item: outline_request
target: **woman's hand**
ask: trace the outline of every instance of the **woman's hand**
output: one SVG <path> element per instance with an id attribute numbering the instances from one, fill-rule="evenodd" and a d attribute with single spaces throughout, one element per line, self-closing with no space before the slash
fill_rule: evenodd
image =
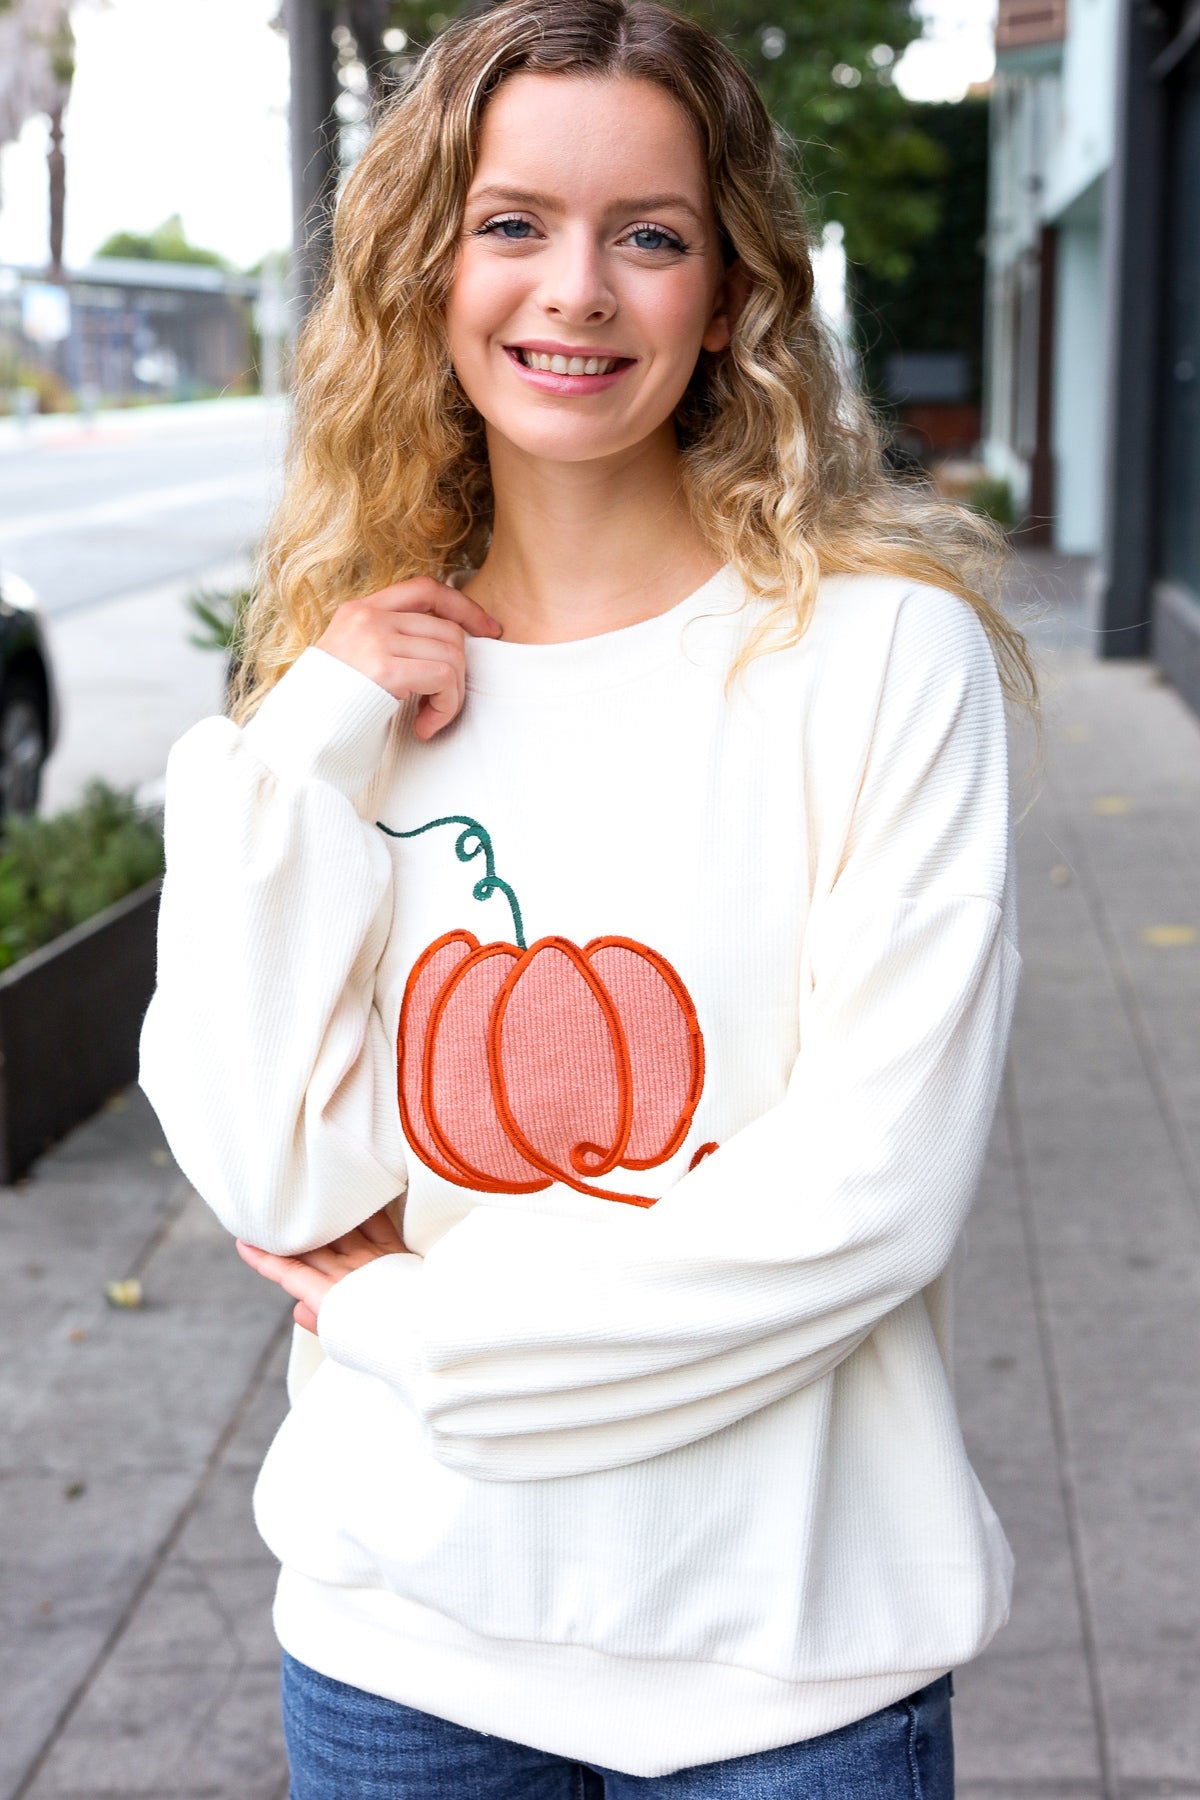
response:
<path id="1" fill-rule="evenodd" d="M 238 1239 L 235 1244 L 240 1257 L 260 1274 L 278 1285 L 297 1301 L 292 1317 L 297 1324 L 316 1334 L 319 1309 L 329 1290 L 346 1275 L 385 1255 L 407 1252 L 405 1243 L 385 1208 L 337 1240 L 297 1257 L 274 1255 Z"/>
<path id="2" fill-rule="evenodd" d="M 465 683 L 464 633 L 487 638 L 501 635 L 501 626 L 468 596 L 429 577 L 418 577 L 385 588 L 360 600 L 346 601 L 337 608 L 316 646 L 367 676 L 398 700 L 422 696 L 414 726 L 417 737 L 427 740 L 454 718 L 462 706 Z"/>

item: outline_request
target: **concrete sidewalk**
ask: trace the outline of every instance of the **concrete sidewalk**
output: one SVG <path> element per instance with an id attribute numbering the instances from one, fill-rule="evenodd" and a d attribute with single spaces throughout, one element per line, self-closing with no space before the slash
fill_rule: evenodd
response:
<path id="1" fill-rule="evenodd" d="M 1041 564 L 1034 573 L 1051 606 L 1036 636 L 1048 675 L 1046 765 L 1039 798 L 1018 829 L 1025 972 L 1005 1093 L 960 1274 L 959 1383 L 971 1456 L 1015 1544 L 1018 1572 L 1013 1621 L 983 1658 L 957 1675 L 956 1727 L 962 1800 L 1138 1800 L 1155 1795 L 1200 1796 L 1200 1408 L 1200 724 L 1148 665 L 1094 662 L 1076 568 Z M 27 1184 L 0 1191 L 0 1393 L 7 1427 L 0 1457 L 0 1799 L 284 1800 L 286 1779 L 276 1706 L 277 1655 L 268 1617 L 274 1570 L 248 1515 L 252 1478 L 282 1412 L 288 1306 L 238 1262 L 220 1229 L 174 1171 L 149 1108 L 132 1092 L 47 1158 Z M 117 1312 L 104 1302 L 105 1281 L 137 1273 L 147 1296 L 140 1312 Z M 1019 807 L 1028 745 L 1013 746 Z"/>
<path id="2" fill-rule="evenodd" d="M 276 1699 L 278 1657 L 269 1617 L 274 1565 L 256 1536 L 248 1510 L 253 1474 L 284 1408 L 283 1376 L 291 1324 L 286 1301 L 241 1264 L 223 1230 L 174 1169 L 149 1106 L 134 1090 L 73 1136 L 24 1184 L 0 1191 L 0 1414 L 5 1418 L 0 1493 L 0 1795 L 221 1796 L 225 1800 L 273 1800 L 287 1791 Z M 146 1302 L 138 1311 L 116 1311 L 105 1302 L 106 1282 L 137 1274 Z"/>
<path id="3" fill-rule="evenodd" d="M 223 709 L 226 660 L 220 651 L 195 646 L 189 639 L 200 628 L 185 608 L 189 595 L 237 590 L 250 576 L 245 558 L 212 565 L 194 574 L 155 584 L 76 611 L 53 615 L 44 620 L 62 703 L 61 736 L 44 774 L 40 811 L 46 816 L 77 804 L 86 783 L 98 777 L 115 787 L 135 789 L 147 804 L 160 797 L 169 748 L 192 724 Z"/>
<path id="4" fill-rule="evenodd" d="M 151 438 L 159 434 L 177 431 L 182 425 L 192 430 L 220 429 L 231 415 L 243 418 L 284 417 L 288 406 L 286 399 L 252 395 L 224 395 L 200 401 L 173 401 L 99 410 L 91 414 L 78 412 L 0 418 L 0 455 L 19 455 L 34 447 L 127 438 Z"/>

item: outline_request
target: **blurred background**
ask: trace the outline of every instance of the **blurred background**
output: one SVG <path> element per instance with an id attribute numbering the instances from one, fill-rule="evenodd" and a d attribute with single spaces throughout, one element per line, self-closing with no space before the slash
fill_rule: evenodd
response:
<path id="1" fill-rule="evenodd" d="M 0 1182 L 0 1800 L 39 1796 L 285 1796 L 269 1609 L 273 1569 L 249 1522 L 252 1477 L 280 1415 L 289 1320 L 276 1292 L 249 1274 L 180 1176 L 132 1080 L 138 1024 L 152 980 L 163 764 L 175 737 L 221 704 L 238 607 L 280 478 L 291 345 L 321 265 L 331 202 L 392 85 L 448 20 L 450 0 L 0 0 Z M 797 149 L 817 243 L 818 297 L 886 423 L 893 466 L 998 520 L 1015 550 L 1008 602 L 1034 642 L 1046 700 L 1043 758 L 1019 725 L 1012 738 L 1025 976 L 1002 1105 L 961 1274 L 960 1389 L 969 1448 L 1018 1553 L 1013 1623 L 957 1683 L 960 1793 L 982 1800 L 1115 1800 L 1200 1793 L 1200 1411 L 1200 378 L 1200 0 L 706 0 L 693 9 L 742 55 Z"/>

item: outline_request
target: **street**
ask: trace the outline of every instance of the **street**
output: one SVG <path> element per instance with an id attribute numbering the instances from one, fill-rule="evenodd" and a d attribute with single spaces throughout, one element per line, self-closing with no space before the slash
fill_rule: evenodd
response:
<path id="1" fill-rule="evenodd" d="M 73 416 L 0 423 L 0 564 L 33 582 L 42 600 L 62 705 L 62 734 L 43 783 L 42 812 L 70 806 L 92 776 L 153 795 L 171 744 L 189 725 L 222 705 L 222 656 L 187 642 L 195 624 L 184 604 L 196 587 L 228 588 L 242 581 L 276 489 L 286 423 L 282 405 L 257 399 L 233 399 L 100 415 L 92 424 Z"/>
<path id="2" fill-rule="evenodd" d="M 0 438 L 0 562 L 33 583 L 49 616 L 95 607 L 139 589 L 189 575 L 243 554 L 261 530 L 274 487 L 283 427 L 283 409 L 253 398 L 103 415 L 92 426 L 70 414 L 54 421 L 57 429 L 28 433 L 10 422 Z"/>

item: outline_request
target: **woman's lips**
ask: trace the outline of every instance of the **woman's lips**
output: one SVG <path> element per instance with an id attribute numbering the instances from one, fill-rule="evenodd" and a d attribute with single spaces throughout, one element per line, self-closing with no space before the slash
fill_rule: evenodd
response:
<path id="1" fill-rule="evenodd" d="M 586 375 L 568 375 L 530 368 L 523 363 L 514 348 L 505 345 L 505 353 L 516 372 L 529 385 L 543 392 L 574 396 L 599 392 L 613 386 L 635 364 L 635 358 L 620 362 L 617 367 L 604 374 Z"/>

